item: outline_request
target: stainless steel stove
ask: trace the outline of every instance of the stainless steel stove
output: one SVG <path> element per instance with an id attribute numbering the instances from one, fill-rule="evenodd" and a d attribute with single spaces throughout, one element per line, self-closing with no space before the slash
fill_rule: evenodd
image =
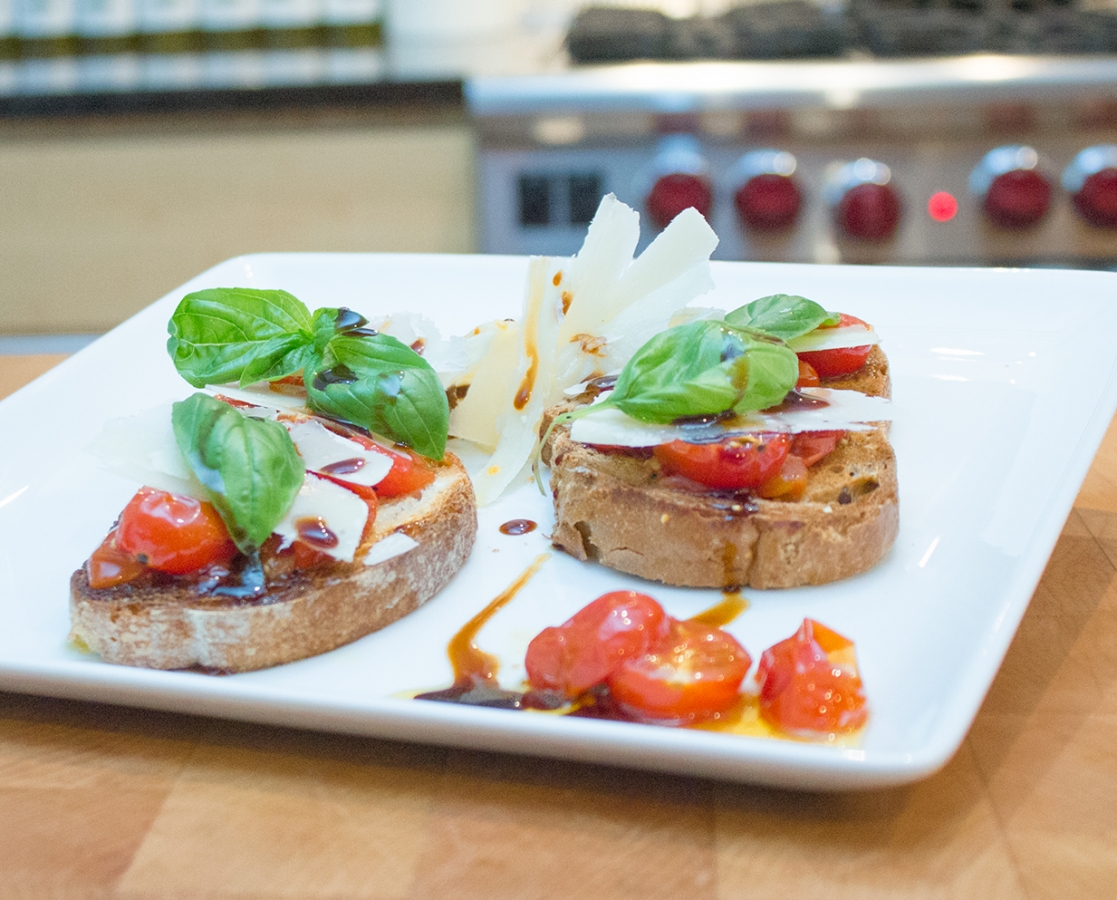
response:
<path id="1" fill-rule="evenodd" d="M 576 251 L 601 194 L 611 192 L 645 213 L 645 242 L 671 214 L 691 204 L 704 211 L 722 240 L 715 256 L 725 259 L 913 264 L 1117 266 L 1117 56 L 1110 52 L 1043 55 L 979 52 L 960 55 L 888 58 L 847 48 L 808 59 L 650 60 L 567 66 L 545 74 L 469 79 L 466 100 L 479 130 L 479 224 L 483 251 L 508 253 L 566 253 Z"/>

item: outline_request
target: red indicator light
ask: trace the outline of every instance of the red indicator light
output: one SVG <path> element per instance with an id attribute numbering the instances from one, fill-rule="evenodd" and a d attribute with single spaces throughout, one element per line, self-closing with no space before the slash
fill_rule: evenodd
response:
<path id="1" fill-rule="evenodd" d="M 929 198 L 927 207 L 930 217 L 937 222 L 945 222 L 954 218 L 958 209 L 958 203 L 954 196 L 947 192 L 941 191 L 935 193 Z"/>

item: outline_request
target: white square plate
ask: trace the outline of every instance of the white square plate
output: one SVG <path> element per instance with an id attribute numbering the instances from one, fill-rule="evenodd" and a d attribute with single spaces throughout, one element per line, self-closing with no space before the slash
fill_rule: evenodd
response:
<path id="1" fill-rule="evenodd" d="M 392 738 L 528 753 L 805 788 L 865 787 L 913 781 L 943 766 L 960 744 L 1002 660 L 1117 404 L 1117 276 L 1107 273 L 1049 270 L 917 269 L 714 263 L 715 293 L 701 303 L 729 308 L 777 291 L 801 294 L 874 323 L 891 361 L 901 502 L 900 535 L 888 558 L 866 575 L 821 588 L 746 593 L 751 606 L 728 627 L 756 659 L 764 648 L 793 632 L 808 615 L 855 639 L 873 714 L 860 746 L 853 748 L 405 700 L 406 693 L 445 687 L 452 681 L 446 643 L 463 624 L 521 575 L 539 554 L 551 553 L 541 569 L 477 637 L 481 648 L 500 657 L 502 683 L 518 686 L 527 641 L 608 589 L 645 589 L 681 618 L 717 603 L 719 592 L 660 588 L 568 557 L 549 548 L 550 503 L 525 479 L 482 513 L 475 554 L 447 590 L 406 619 L 332 653 L 269 670 L 226 677 L 110 666 L 68 647 L 68 578 L 100 540 L 137 485 L 103 472 L 84 450 L 107 420 L 190 394 L 165 353 L 166 321 L 184 293 L 215 285 L 287 289 L 312 308 L 345 305 L 370 315 L 410 310 L 428 314 L 446 335 L 464 333 L 485 319 L 519 315 L 526 269 L 524 257 L 272 254 L 231 259 L 194 279 L 0 404 L 0 688 Z M 500 534 L 499 524 L 514 518 L 533 519 L 541 528 L 517 538 Z"/>

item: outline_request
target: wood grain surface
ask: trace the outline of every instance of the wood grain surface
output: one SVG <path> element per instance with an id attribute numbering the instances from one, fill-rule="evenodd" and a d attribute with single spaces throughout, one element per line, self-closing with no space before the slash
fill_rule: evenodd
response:
<path id="1" fill-rule="evenodd" d="M 1111 427 L 985 705 L 958 754 L 941 772 L 913 786 L 858 793 L 800 793 L 517 756 L 388 742 L 0 693 L 0 898 L 232 898 L 528 900 L 547 898 L 742 900 L 767 897 L 867 900 L 874 898 L 1113 898 L 1117 893 L 1117 431 Z M 34 373 L 34 363 L 0 357 L 0 389 Z"/>

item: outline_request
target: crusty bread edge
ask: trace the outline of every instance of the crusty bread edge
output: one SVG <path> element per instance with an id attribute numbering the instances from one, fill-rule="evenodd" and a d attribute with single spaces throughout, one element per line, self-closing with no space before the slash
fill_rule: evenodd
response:
<path id="1" fill-rule="evenodd" d="M 74 572 L 71 581 L 71 638 L 110 663 L 161 669 L 201 668 L 209 671 L 238 672 L 270 667 L 332 650 L 388 625 L 413 611 L 444 588 L 468 558 L 476 538 L 477 518 L 472 485 L 460 461 L 449 453 L 435 480 L 421 495 L 382 503 L 375 525 L 377 539 L 398 530 L 418 543 L 406 552 L 374 565 L 342 564 L 309 570 L 269 593 L 266 601 L 238 604 L 216 602 L 211 598 L 184 598 L 180 592 L 140 599 L 90 588 L 84 568 Z"/>

